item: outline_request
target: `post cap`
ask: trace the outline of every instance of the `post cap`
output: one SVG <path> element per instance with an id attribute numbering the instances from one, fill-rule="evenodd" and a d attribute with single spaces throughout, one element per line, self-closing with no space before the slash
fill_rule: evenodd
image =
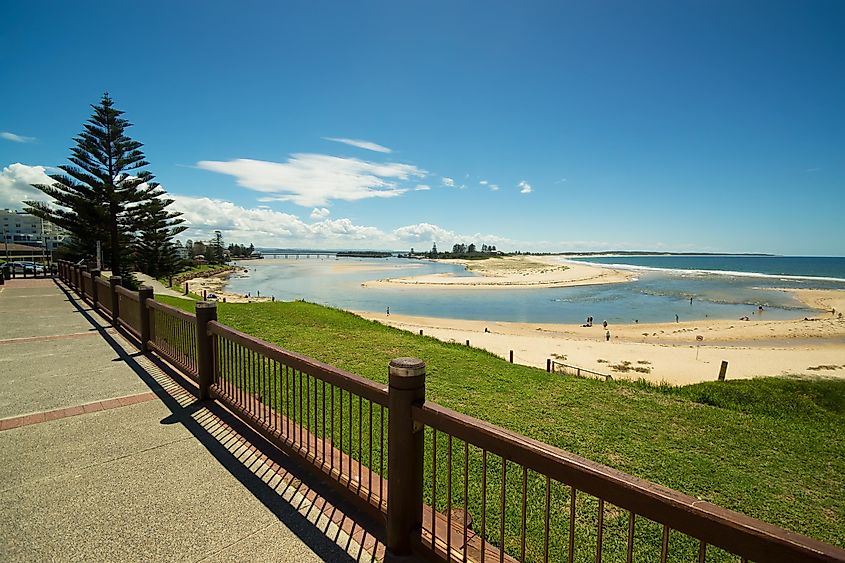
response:
<path id="1" fill-rule="evenodd" d="M 148 293 L 153 293 L 153 287 L 148 285 L 143 285 L 139 287 L 139 292 Z"/>
<path id="2" fill-rule="evenodd" d="M 195 304 L 196 309 L 216 309 L 217 307 L 217 303 L 212 301 L 197 301 Z"/>
<path id="3" fill-rule="evenodd" d="M 425 362 L 417 358 L 407 357 L 392 359 L 389 364 L 389 383 L 391 387 L 406 389 L 412 389 L 424 385 L 425 377 Z"/>

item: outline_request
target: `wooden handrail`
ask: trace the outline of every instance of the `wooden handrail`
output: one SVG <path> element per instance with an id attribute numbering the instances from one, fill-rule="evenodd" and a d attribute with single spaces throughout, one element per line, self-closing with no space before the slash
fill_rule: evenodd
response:
<path id="1" fill-rule="evenodd" d="M 667 524 L 673 529 L 751 560 L 776 563 L 807 562 L 845 562 L 845 550 L 701 500 L 627 474 L 497 426 L 457 412 L 427 401 L 420 407 L 414 407 L 412 413 L 414 420 L 446 433 L 565 484 L 657 522 Z"/>
<path id="2" fill-rule="evenodd" d="M 344 389 L 380 405 L 388 406 L 388 393 L 386 385 L 381 385 L 362 377 L 266 342 L 231 328 L 216 321 L 210 321 L 208 325 L 209 333 L 224 337 L 255 352 L 331 384 Z"/>
<path id="3" fill-rule="evenodd" d="M 166 314 L 176 317 L 187 322 L 196 323 L 196 316 L 185 311 L 161 302 L 150 299 L 146 304 L 149 308 L 161 311 Z"/>
<path id="4" fill-rule="evenodd" d="M 137 292 L 134 292 L 122 286 L 117 286 L 115 289 L 116 293 L 136 302 L 138 302 L 139 298 Z"/>

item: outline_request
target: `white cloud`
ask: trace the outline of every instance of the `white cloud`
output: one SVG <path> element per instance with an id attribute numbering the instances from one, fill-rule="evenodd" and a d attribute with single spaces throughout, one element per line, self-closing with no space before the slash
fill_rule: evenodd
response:
<path id="1" fill-rule="evenodd" d="M 428 185 L 424 184 L 419 184 L 415 187 L 415 191 L 427 191 L 431 189 L 432 188 Z"/>
<path id="2" fill-rule="evenodd" d="M 497 191 L 499 190 L 499 186 L 496 184 L 489 184 L 489 187 L 491 191 Z"/>
<path id="3" fill-rule="evenodd" d="M 532 193 L 532 188 L 530 184 L 526 181 L 522 180 L 518 183 L 517 187 L 520 188 L 520 193 L 525 194 Z"/>
<path id="4" fill-rule="evenodd" d="M 398 240 L 411 243 L 418 242 L 432 242 L 443 241 L 444 244 L 458 237 L 454 232 L 444 229 L 436 225 L 428 223 L 419 223 L 419 224 L 404 226 L 396 229 L 392 232 Z"/>
<path id="5" fill-rule="evenodd" d="M 436 242 L 445 247 L 461 241 L 501 245 L 509 245 L 510 240 L 493 235 L 460 234 L 433 224 L 425 223 L 403 226 L 387 233 L 375 226 L 357 225 L 347 218 L 337 219 L 324 219 L 308 224 L 297 216 L 264 208 L 246 208 L 224 200 L 168 194 L 174 201 L 172 208 L 183 213 L 183 218 L 189 228 L 181 237 L 196 240 L 208 240 L 213 237 L 214 230 L 221 230 L 226 242 L 272 247 L 347 248 L 400 249 L 412 244 Z"/>
<path id="6" fill-rule="evenodd" d="M 482 180 L 478 183 L 481 185 L 485 185 L 485 186 L 489 184 L 490 183 L 486 180 Z"/>
<path id="7" fill-rule="evenodd" d="M 174 201 L 173 208 L 183 213 L 183 217 L 189 229 L 183 237 L 204 240 L 212 238 L 214 230 L 221 230 L 227 242 L 248 243 L 265 246 L 342 246 L 353 241 L 379 240 L 385 236 L 378 228 L 354 225 L 349 219 L 330 220 L 326 219 L 308 224 L 295 215 L 271 210 L 265 207 L 255 208 L 246 208 L 224 200 L 168 194 Z"/>
<path id="8" fill-rule="evenodd" d="M 45 194 L 30 184 L 52 184 L 53 180 L 46 173 L 47 168 L 43 166 L 31 166 L 19 163 L 7 165 L 0 173 L 0 208 L 23 209 L 23 200 L 53 201 Z"/>
<path id="9" fill-rule="evenodd" d="M 278 201 L 289 201 L 305 207 L 324 206 L 331 200 L 355 201 L 374 197 L 385 198 L 398 196 L 406 192 L 408 188 L 400 187 L 397 182 L 425 176 L 427 172 L 411 164 L 393 163 L 378 163 L 356 159 L 317 154 L 293 154 L 288 161 L 283 163 L 248 159 L 239 159 L 228 161 L 201 161 L 196 164 L 202 169 L 233 176 L 237 179 L 238 185 L 271 195 L 260 198 L 261 202 Z"/>
<path id="10" fill-rule="evenodd" d="M 453 179 L 449 177 L 442 177 L 442 184 L 447 187 L 454 187 L 455 185 L 454 179 Z"/>
<path id="11" fill-rule="evenodd" d="M 30 137 L 18 135 L 13 133 L 3 131 L 5 132 L 0 132 L 0 138 L 11 141 L 19 143 L 28 143 L 32 142 L 36 140 L 34 137 Z"/>
<path id="12" fill-rule="evenodd" d="M 383 153 L 390 153 L 393 151 L 389 148 L 370 141 L 344 138 L 339 138 L 325 137 L 322 139 L 337 142 L 363 149 Z"/>
<path id="13" fill-rule="evenodd" d="M 309 216 L 313 220 L 321 220 L 327 218 L 330 214 L 330 210 L 324 207 L 322 208 L 314 208 Z"/>

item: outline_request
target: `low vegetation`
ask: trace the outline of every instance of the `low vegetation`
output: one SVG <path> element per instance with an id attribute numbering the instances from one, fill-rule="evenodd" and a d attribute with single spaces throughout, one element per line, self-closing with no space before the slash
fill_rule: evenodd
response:
<path id="1" fill-rule="evenodd" d="M 302 302 L 255 304 L 219 304 L 219 318 L 224 324 L 376 381 L 386 382 L 388 360 L 402 356 L 420 357 L 427 362 L 427 398 L 445 406 L 507 428 L 625 472 L 827 542 L 845 547 L 845 411 L 845 381 L 830 379 L 764 378 L 751 380 L 703 383 L 680 388 L 643 382 L 601 381 L 549 374 L 542 370 L 513 364 L 486 352 L 387 327 L 346 312 Z M 627 512 L 606 506 L 607 537 L 617 533 L 625 536 Z M 637 559 L 650 560 L 655 546 L 659 553 L 660 534 L 646 527 Z M 529 552 L 535 554 L 543 526 L 542 520 L 529 522 Z M 553 494 L 553 518 L 566 518 L 566 491 Z M 579 539 L 595 533 L 595 518 L 577 522 Z M 683 544 L 671 560 L 683 561 L 697 546 Z M 161 298 L 170 303 L 191 310 L 190 301 Z M 479 472 L 475 456 L 471 459 L 473 479 Z M 520 500 L 509 497 L 507 505 L 517 507 Z M 551 550 L 563 549 L 555 539 Z M 437 506 L 442 509 L 444 502 L 438 495 Z M 716 553 L 707 561 L 723 559 Z"/>
<path id="2" fill-rule="evenodd" d="M 180 271 L 171 276 L 162 277 L 157 280 L 168 287 L 176 287 L 181 286 L 184 282 L 197 277 L 209 277 L 223 272 L 236 270 L 236 266 L 215 264 L 204 264 L 191 266 Z"/>

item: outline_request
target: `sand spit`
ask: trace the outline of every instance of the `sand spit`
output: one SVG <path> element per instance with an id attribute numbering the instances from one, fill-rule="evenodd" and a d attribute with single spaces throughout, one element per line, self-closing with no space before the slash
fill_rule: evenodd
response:
<path id="1" fill-rule="evenodd" d="M 439 260 L 440 262 L 463 265 L 469 271 L 478 275 L 469 277 L 457 276 L 449 274 L 434 274 L 397 278 L 391 278 L 365 282 L 364 287 L 419 286 L 429 288 L 473 288 L 490 289 L 503 288 L 507 289 L 557 287 L 564 287 L 627 282 L 635 277 L 631 273 L 606 267 L 583 263 L 562 263 L 558 258 L 543 256 L 510 256 L 481 260 Z"/>

